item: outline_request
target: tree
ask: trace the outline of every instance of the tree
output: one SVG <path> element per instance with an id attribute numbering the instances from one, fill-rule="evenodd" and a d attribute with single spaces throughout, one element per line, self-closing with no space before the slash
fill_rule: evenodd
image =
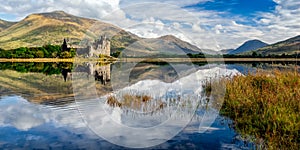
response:
<path id="1" fill-rule="evenodd" d="M 121 53 L 121 51 L 117 50 L 116 52 L 112 53 L 112 56 L 116 58 L 118 58 Z"/>
<path id="2" fill-rule="evenodd" d="M 253 52 L 252 55 L 253 58 L 256 58 L 258 56 L 257 52 Z"/>
<path id="3" fill-rule="evenodd" d="M 72 58 L 71 53 L 67 51 L 65 51 L 60 54 L 60 58 Z"/>
<path id="4" fill-rule="evenodd" d="M 38 50 L 35 55 L 37 59 L 38 58 L 44 58 L 44 52 L 42 50 Z"/>

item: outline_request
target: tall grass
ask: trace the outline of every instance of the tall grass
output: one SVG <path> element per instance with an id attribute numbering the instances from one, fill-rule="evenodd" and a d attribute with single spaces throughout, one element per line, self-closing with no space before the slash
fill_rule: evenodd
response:
<path id="1" fill-rule="evenodd" d="M 227 116 L 234 121 L 234 127 L 242 136 L 255 138 L 255 142 L 263 141 L 265 147 L 271 149 L 299 149 L 300 147 L 300 105 L 300 75 L 298 72 L 290 71 L 284 71 L 282 72 L 275 70 L 270 73 L 257 72 L 256 74 L 250 74 L 245 76 L 239 75 L 235 76 L 231 79 L 225 78 L 220 81 L 226 84 L 226 92 L 223 105 L 221 111 L 220 110 L 221 115 Z M 218 84 L 216 81 L 210 84 Z"/>
<path id="2" fill-rule="evenodd" d="M 165 104 L 160 100 L 154 100 L 151 96 L 145 95 L 144 95 L 125 94 L 119 99 L 118 100 L 115 96 L 111 96 L 107 97 L 107 99 L 106 103 L 112 107 L 119 107 L 125 109 L 129 109 L 137 111 L 142 111 L 143 113 L 147 112 L 151 112 L 163 109 Z"/>

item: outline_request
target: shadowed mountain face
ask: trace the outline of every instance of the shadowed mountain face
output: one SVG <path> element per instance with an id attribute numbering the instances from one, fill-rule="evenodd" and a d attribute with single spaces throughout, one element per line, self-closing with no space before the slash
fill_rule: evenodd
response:
<path id="1" fill-rule="evenodd" d="M 152 54 L 156 54 L 161 52 L 165 54 L 177 54 L 177 51 L 181 51 L 185 53 L 198 53 L 202 51 L 197 47 L 170 35 L 158 38 L 148 39 L 142 38 L 135 35 L 111 24 L 102 22 L 96 20 L 79 17 L 68 14 L 62 11 L 56 11 L 48 13 L 33 14 L 28 16 L 24 19 L 14 24 L 3 21 L 0 21 L 0 48 L 7 49 L 11 49 L 21 47 L 30 47 L 41 46 L 46 44 L 61 45 L 63 39 L 65 38 L 68 40 L 68 44 L 72 47 L 82 47 L 88 41 L 94 40 L 102 35 L 106 35 L 111 41 L 111 52 L 121 51 L 125 49 L 131 52 L 127 53 L 132 56 L 137 53 L 143 53 L 143 55 Z"/>
<path id="2" fill-rule="evenodd" d="M 220 51 L 222 54 L 229 54 L 236 49 L 224 49 Z"/>
<path id="3" fill-rule="evenodd" d="M 15 22 L 11 22 L 3 20 L 0 19 L 0 32 L 6 29 L 15 24 Z"/>
<path id="4" fill-rule="evenodd" d="M 279 55 L 284 53 L 286 54 L 290 54 L 299 53 L 300 47 L 300 35 L 298 35 L 298 36 L 290 38 L 286 40 L 278 42 L 274 44 L 268 45 L 270 46 L 263 47 L 257 50 L 256 52 L 264 55 L 275 54 Z"/>
<path id="5" fill-rule="evenodd" d="M 236 54 L 243 53 L 255 50 L 259 48 L 267 46 L 268 44 L 265 43 L 259 40 L 251 40 L 246 42 L 236 49 L 228 52 L 228 54 Z"/>
<path id="6" fill-rule="evenodd" d="M 0 19 L 0 32 L 8 28 L 14 24 L 15 24 L 15 22 L 11 22 L 5 21 Z"/>

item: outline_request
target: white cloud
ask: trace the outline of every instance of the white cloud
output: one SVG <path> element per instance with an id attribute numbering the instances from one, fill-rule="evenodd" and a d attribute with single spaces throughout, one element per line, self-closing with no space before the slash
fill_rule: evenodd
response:
<path id="1" fill-rule="evenodd" d="M 208 79 L 217 78 L 221 76 L 232 76 L 239 73 L 236 69 L 231 70 L 226 69 L 224 65 L 218 65 L 214 66 L 208 65 L 203 67 L 204 69 L 195 70 L 191 65 L 178 65 L 176 68 L 182 71 L 191 71 L 191 74 L 183 77 L 172 83 L 167 83 L 157 80 L 143 80 L 122 89 L 114 92 L 116 94 L 138 92 L 135 94 L 146 93 L 152 95 L 166 103 L 165 109 L 161 111 L 156 111 L 152 114 L 139 116 L 139 112 L 133 112 L 110 107 L 104 103 L 107 95 L 103 96 L 99 99 L 90 99 L 86 96 L 83 101 L 79 101 L 75 104 L 71 104 L 66 106 L 57 107 L 53 107 L 33 104 L 18 96 L 14 96 L 0 99 L 0 127 L 7 126 L 12 126 L 20 130 L 29 130 L 40 125 L 50 124 L 58 127 L 79 128 L 88 126 L 92 131 L 110 142 L 120 145 L 131 147 L 141 147 L 153 146 L 164 142 L 170 139 L 183 129 L 191 120 L 194 115 L 195 109 L 206 106 L 205 104 L 199 104 L 200 98 L 200 94 L 203 89 L 201 85 Z M 210 126 L 216 118 L 206 111 L 214 109 L 203 109 L 201 114 L 197 113 L 197 117 L 203 119 L 204 123 L 199 127 Z M 89 86 L 74 90 L 83 90 L 88 96 L 93 97 L 95 93 L 95 86 Z M 170 100 L 177 97 L 181 95 L 179 103 L 167 105 Z M 81 76 L 76 79 L 76 73 L 73 79 L 83 81 L 92 81 L 86 76 Z M 188 103 L 179 109 L 180 103 Z M 212 100 L 208 105 L 209 106 L 214 103 Z M 80 117 L 84 117 L 85 124 Z M 199 123 L 196 118 L 194 122 Z M 89 132 L 84 134 L 91 134 Z M 80 110 L 81 114 L 77 111 Z"/>
<path id="2" fill-rule="evenodd" d="M 300 34 L 300 1 L 296 0 L 287 0 L 283 1 L 279 0 L 273 0 L 278 4 L 275 9 L 274 13 L 266 13 L 260 14 L 262 18 L 261 18 L 258 22 L 257 28 L 261 30 L 264 34 L 264 36 L 262 36 L 262 39 L 270 43 L 274 43 L 274 42 L 295 36 Z"/>
<path id="3" fill-rule="evenodd" d="M 35 127 L 43 124 L 47 122 L 49 122 L 52 117 L 51 113 L 48 112 L 50 111 L 44 110 L 42 111 L 41 107 L 37 106 L 35 106 L 31 104 L 22 98 L 20 97 L 15 96 L 7 100 L 3 100 L 8 102 L 8 104 L 0 105 L 1 110 L 0 111 L 0 125 L 10 125 L 20 130 L 27 130 L 33 127 Z M 16 102 L 11 102 L 14 101 Z M 6 102 L 1 102 L 4 103 Z"/>
<path id="4" fill-rule="evenodd" d="M 116 9 L 119 9 L 119 0 L 88 0 L 90 1 L 82 0 L 17 0 L 11 1 L 1 0 L 0 11 L 0 13 L 7 13 L 16 15 L 19 18 L 23 18 L 30 14 L 34 13 L 49 12 L 49 11 L 62 10 L 72 14 L 82 16 L 95 18 L 99 18 L 109 14 L 111 12 Z"/>
<path id="5" fill-rule="evenodd" d="M 156 37 L 168 34 L 172 34 L 196 45 L 201 48 L 221 49 L 230 48 L 235 48 L 247 40 L 255 38 L 260 39 L 269 43 L 273 43 L 300 34 L 300 2 L 297 0 L 274 0 L 277 4 L 276 8 L 273 12 L 261 13 L 257 13 L 256 18 L 249 18 L 231 14 L 224 12 L 208 11 L 204 9 L 198 10 L 183 9 L 184 6 L 208 1 L 210 0 L 188 0 L 184 1 L 170 0 L 106 0 L 41 0 L 37 1 L 29 0 L 15 0 L 11 1 L 1 0 L 0 11 L 1 14 L 11 14 L 15 15 L 19 18 L 24 18 L 27 14 L 58 10 L 63 10 L 69 13 L 80 16 L 94 18 L 107 21 L 126 29 L 140 36 L 147 37 Z M 255 24 L 243 24 L 251 19 L 255 21 Z"/>

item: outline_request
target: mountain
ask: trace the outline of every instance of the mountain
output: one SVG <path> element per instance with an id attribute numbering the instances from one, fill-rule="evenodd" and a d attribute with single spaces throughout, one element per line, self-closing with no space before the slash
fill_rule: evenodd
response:
<path id="1" fill-rule="evenodd" d="M 270 45 L 257 49 L 256 52 L 263 55 L 273 55 L 271 54 L 279 55 L 284 54 L 282 53 L 289 54 L 295 54 L 296 52 L 299 53 L 298 51 L 300 50 L 300 35 L 293 37 Z"/>
<path id="2" fill-rule="evenodd" d="M 112 31 L 118 32 L 122 30 L 122 29 L 107 23 L 100 22 L 96 20 L 73 16 L 62 11 L 54 11 L 56 12 L 47 13 L 33 14 L 28 16 L 24 19 L 16 23 L 8 28 L 3 30 L 0 34 L 0 42 L 1 48 L 8 49 L 20 47 L 30 47 L 39 46 L 47 44 L 61 44 L 63 39 L 67 38 L 70 44 L 78 44 L 84 37 L 89 38 L 95 38 L 99 33 L 91 31 L 91 29 L 98 29 L 96 31 L 101 32 L 101 34 L 111 34 Z"/>
<path id="3" fill-rule="evenodd" d="M 182 51 L 188 53 L 198 53 L 202 51 L 199 48 L 174 36 L 169 35 L 158 38 L 147 39 L 139 37 L 131 33 L 111 24 L 92 19 L 74 16 L 75 15 L 68 14 L 62 11 L 55 11 L 53 12 L 34 14 L 28 16 L 22 20 L 11 25 L 7 28 L 9 23 L 3 21 L 3 29 L 0 33 L 0 48 L 7 49 L 11 49 L 21 47 L 31 47 L 40 46 L 48 44 L 60 45 L 65 37 L 71 47 L 81 47 L 89 41 L 93 40 L 102 35 L 106 35 L 111 41 L 111 45 L 112 53 L 118 50 L 121 51 L 125 49 L 128 55 L 131 56 L 138 54 L 144 55 L 147 54 L 156 54 L 160 53 L 167 54 L 177 54 L 178 51 Z"/>
<path id="4" fill-rule="evenodd" d="M 234 50 L 228 52 L 230 53 L 227 54 L 238 54 L 247 52 L 255 50 L 259 48 L 261 48 L 267 46 L 268 44 L 263 42 L 259 40 L 250 40 L 248 41 L 247 41 L 241 45 L 241 46 Z"/>
<path id="5" fill-rule="evenodd" d="M 224 49 L 220 51 L 222 54 L 229 54 L 236 49 Z"/>
<path id="6" fill-rule="evenodd" d="M 0 32 L 8 28 L 14 24 L 16 24 L 14 22 L 10 22 L 6 21 L 0 19 Z"/>

